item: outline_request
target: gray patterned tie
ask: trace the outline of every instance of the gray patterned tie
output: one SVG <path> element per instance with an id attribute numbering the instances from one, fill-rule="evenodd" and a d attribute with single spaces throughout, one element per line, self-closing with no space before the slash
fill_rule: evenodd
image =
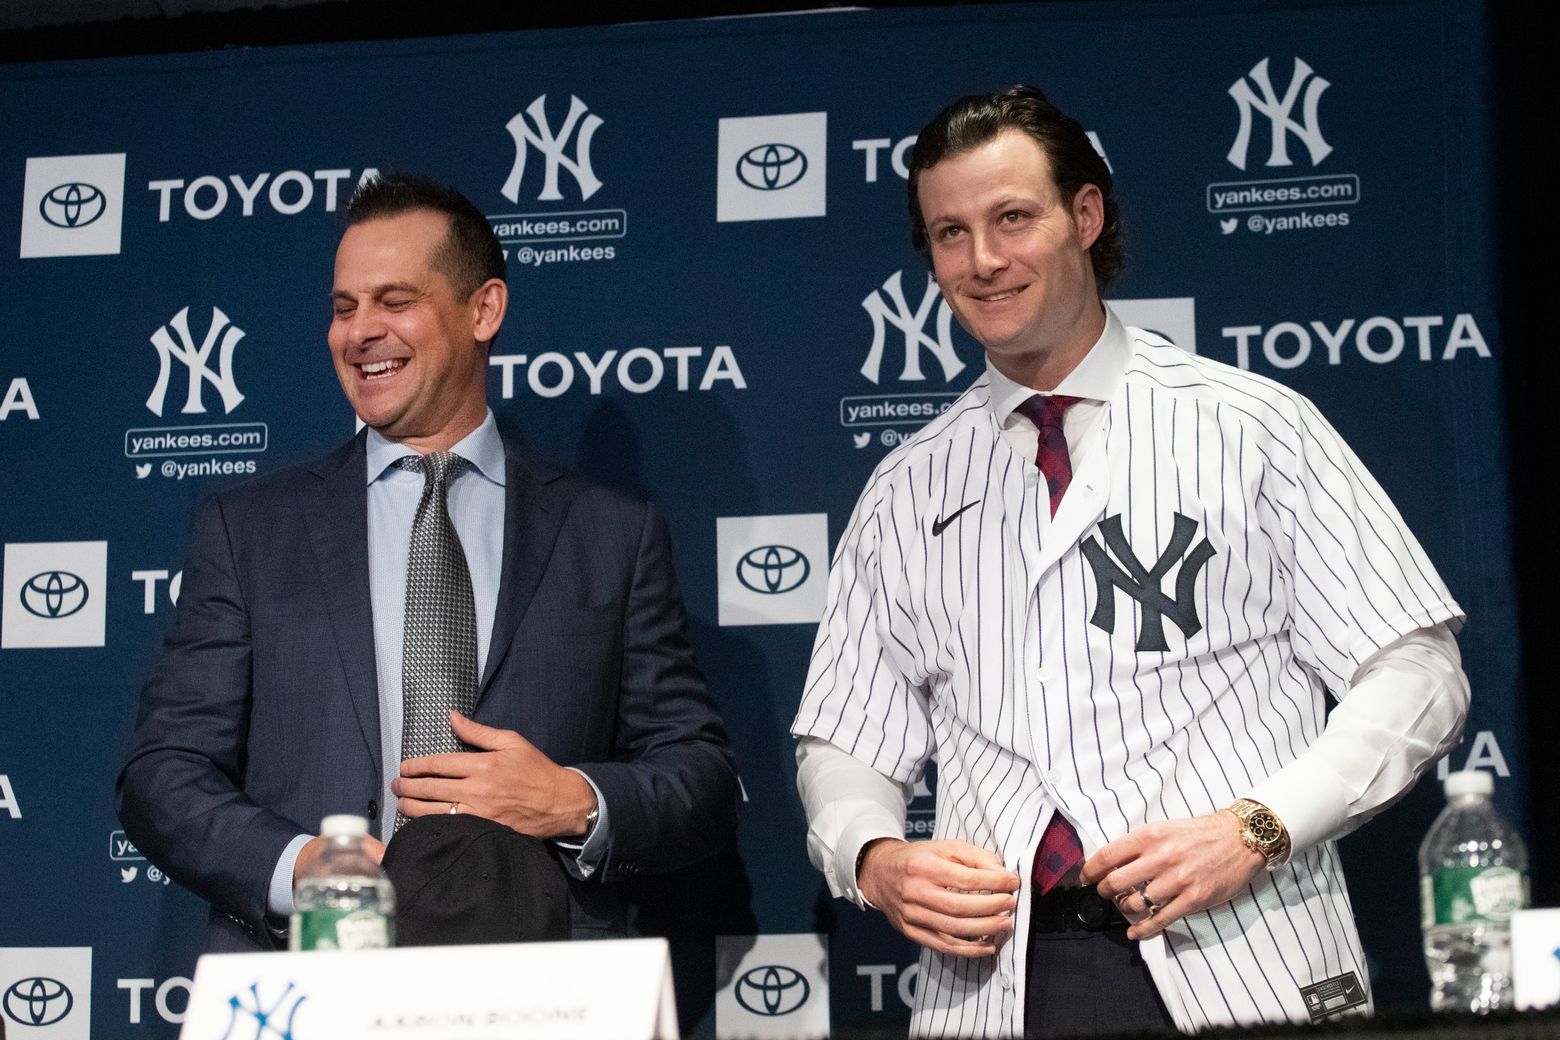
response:
<path id="1" fill-rule="evenodd" d="M 413 521 L 407 572 L 402 666 L 403 686 L 402 760 L 426 755 L 471 750 L 455 737 L 447 717 L 452 709 L 470 717 L 474 706 L 477 681 L 476 655 L 477 639 L 473 593 L 467 561 L 447 509 L 448 484 L 470 463 L 451 452 L 434 452 L 424 456 L 407 456 L 395 461 L 398 468 L 425 474 L 425 485 Z M 408 820 L 398 812 L 395 825 L 397 829 Z"/>

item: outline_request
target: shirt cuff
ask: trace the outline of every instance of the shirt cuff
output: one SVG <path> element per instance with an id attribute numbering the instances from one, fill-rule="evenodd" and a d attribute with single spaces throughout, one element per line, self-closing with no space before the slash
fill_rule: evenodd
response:
<path id="1" fill-rule="evenodd" d="M 294 873 L 297 859 L 303 847 L 312 839 L 313 835 L 299 834 L 284 849 L 273 871 L 268 893 L 267 908 L 269 913 L 282 917 L 290 917 L 294 909 L 293 890 Z"/>
<path id="2" fill-rule="evenodd" d="M 1394 803 L 1412 787 L 1425 768 L 1448 752 L 1460 735 L 1468 706 L 1468 687 L 1453 637 L 1445 625 L 1412 633 L 1385 647 L 1360 667 L 1349 690 L 1332 711 L 1322 734 L 1296 759 L 1244 795 L 1268 807 L 1285 825 L 1295 852 L 1349 832 Z"/>
<path id="3" fill-rule="evenodd" d="M 566 767 L 583 777 L 590 786 L 596 798 L 597 819 L 583 842 L 555 840 L 554 844 L 560 849 L 573 854 L 559 857 L 568 874 L 579 880 L 584 880 L 593 875 L 604 859 L 610 845 L 609 810 L 601 791 L 586 773 L 572 767 Z"/>
<path id="4" fill-rule="evenodd" d="M 860 891 L 856 872 L 856 865 L 862 849 L 872 841 L 885 838 L 904 840 L 904 820 L 896 819 L 874 803 L 863 803 L 859 808 L 860 814 L 847 823 L 841 831 L 835 855 L 834 870 L 838 894 L 863 909 L 877 909 Z"/>

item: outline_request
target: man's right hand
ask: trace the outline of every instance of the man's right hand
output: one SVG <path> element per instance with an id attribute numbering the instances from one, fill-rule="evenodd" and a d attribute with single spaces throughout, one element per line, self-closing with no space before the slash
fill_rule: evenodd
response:
<path id="1" fill-rule="evenodd" d="M 913 843 L 890 837 L 871 842 L 862 857 L 857 882 L 861 894 L 886 915 L 891 924 L 913 941 L 943 953 L 967 957 L 992 957 L 1011 932 L 1020 878 L 993 853 L 962 841 L 922 841 Z"/>
<path id="2" fill-rule="evenodd" d="M 323 836 L 314 836 L 300 850 L 294 864 L 293 883 L 296 887 L 297 879 L 311 869 L 327 847 L 327 839 Z M 382 861 L 385 850 L 384 844 L 372 836 L 363 836 L 362 841 L 364 849 L 377 863 Z"/>

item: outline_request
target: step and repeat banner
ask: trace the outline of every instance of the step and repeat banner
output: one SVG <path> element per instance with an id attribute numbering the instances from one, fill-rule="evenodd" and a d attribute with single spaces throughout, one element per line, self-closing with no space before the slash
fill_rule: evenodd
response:
<path id="1" fill-rule="evenodd" d="M 788 730 L 820 613 L 830 551 L 872 466 L 982 371 L 981 351 L 952 320 L 905 228 L 905 163 L 916 130 L 952 97 L 1026 81 L 1081 119 L 1116 175 L 1131 260 L 1112 296 L 1119 314 L 1197 353 L 1276 379 L 1310 396 L 1379 477 L 1472 619 L 1460 639 L 1476 698 L 1468 734 L 1449 762 L 1493 771 L 1503 809 L 1525 820 L 1501 377 L 1483 7 L 1470 1 L 1361 4 L 1098 3 L 834 13 L 0 67 L 0 544 L 0 1011 L 9 1037 L 173 1036 L 184 1009 L 205 908 L 138 853 L 119 828 L 112 795 L 140 687 L 175 608 L 193 506 L 212 491 L 320 454 L 354 433 L 325 348 L 332 264 L 345 200 L 376 169 L 417 170 L 461 188 L 488 214 L 507 251 L 512 308 L 491 360 L 490 399 L 501 424 L 546 456 L 657 503 L 671 520 L 696 648 L 730 727 L 750 803 L 737 841 L 693 876 L 644 885 L 644 927 L 672 935 L 686 1022 L 727 1034 L 806 1033 L 903 1024 L 916 983 L 913 950 L 875 915 L 831 901 L 806 857 Z M 1431 780 L 1343 846 L 1353 897 L 1383 1006 L 1423 1006 L 1414 851 L 1442 798 Z M 912 802 L 906 836 L 929 834 L 936 796 L 933 774 Z M 234 1019 L 256 1025 L 275 995 L 235 994 Z"/>

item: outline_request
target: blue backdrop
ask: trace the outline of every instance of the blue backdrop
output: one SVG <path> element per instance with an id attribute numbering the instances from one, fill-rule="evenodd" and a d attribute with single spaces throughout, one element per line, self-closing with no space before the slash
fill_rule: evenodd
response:
<path id="1" fill-rule="evenodd" d="M 492 217 L 510 257 L 511 313 L 494 353 L 489 391 L 498 420 L 543 454 L 657 502 L 671 520 L 697 649 L 731 730 L 751 804 L 735 850 L 689 886 L 652 886 L 647 922 L 684 933 L 677 965 L 695 1016 L 717 965 L 706 934 L 826 933 L 834 1025 L 889 1026 L 908 1018 L 897 984 L 912 951 L 876 917 L 830 903 L 806 857 L 788 728 L 809 654 L 828 552 L 875 461 L 980 372 L 980 349 L 951 322 L 906 234 L 903 166 L 913 133 L 951 97 L 1019 82 L 1037 83 L 1085 123 L 1116 175 L 1131 261 L 1112 294 L 1128 321 L 1163 331 L 1183 347 L 1278 379 L 1311 396 L 1377 474 L 1472 619 L 1460 639 L 1476 698 L 1467 739 L 1450 760 L 1496 771 L 1500 805 L 1526 820 L 1507 486 L 1498 327 L 1483 6 L 1472 1 L 1361 4 L 1101 3 L 836 13 L 0 67 L 0 444 L 5 462 L 0 668 L 0 976 L 57 978 L 43 947 L 90 948 L 90 1017 L 96 1035 L 172 1036 L 204 908 L 123 843 L 112 792 L 139 687 L 170 618 L 193 505 L 218 487 L 316 455 L 354 432 L 323 343 L 340 206 L 368 170 L 406 168 L 456 184 Z M 1423 1006 L 1414 851 L 1441 799 L 1431 782 L 1344 845 L 1351 890 L 1383 1006 Z M 799 553 L 762 561 L 767 544 Z"/>

